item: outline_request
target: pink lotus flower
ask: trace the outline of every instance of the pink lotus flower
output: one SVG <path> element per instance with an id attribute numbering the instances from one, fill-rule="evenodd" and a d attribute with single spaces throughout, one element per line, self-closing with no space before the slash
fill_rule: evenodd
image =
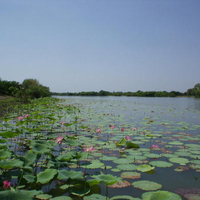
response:
<path id="1" fill-rule="evenodd" d="M 56 143 L 61 144 L 63 139 L 65 138 L 62 136 L 60 138 L 60 136 L 56 138 Z"/>
<path id="2" fill-rule="evenodd" d="M 21 121 L 23 120 L 23 116 L 18 116 L 18 120 Z"/>
<path id="3" fill-rule="evenodd" d="M 60 124 L 65 125 L 67 123 L 64 121 Z"/>
<path id="4" fill-rule="evenodd" d="M 138 129 L 135 127 L 132 129 L 135 131 Z"/>
<path id="5" fill-rule="evenodd" d="M 131 140 L 131 137 L 129 136 L 125 136 L 126 141 L 127 140 Z"/>
<path id="6" fill-rule="evenodd" d="M 110 125 L 110 128 L 113 129 L 116 127 L 114 125 Z"/>
<path id="7" fill-rule="evenodd" d="M 96 128 L 96 133 L 101 133 L 101 129 L 99 127 L 97 130 Z"/>
<path id="8" fill-rule="evenodd" d="M 76 105 L 73 105 L 71 106 L 76 107 Z"/>
<path id="9" fill-rule="evenodd" d="M 152 148 L 159 148 L 159 146 L 157 145 L 152 145 Z"/>
<path id="10" fill-rule="evenodd" d="M 126 128 L 121 128 L 121 131 L 124 131 L 125 129 Z"/>
<path id="11" fill-rule="evenodd" d="M 92 146 L 93 147 L 88 147 L 83 150 L 85 152 L 89 152 L 94 151 L 94 147 Z"/>
<path id="12" fill-rule="evenodd" d="M 5 181 L 3 181 L 3 188 L 6 190 L 10 188 L 11 182 L 7 180 Z"/>
<path id="13" fill-rule="evenodd" d="M 28 118 L 29 116 L 29 114 L 27 114 L 23 117 Z"/>

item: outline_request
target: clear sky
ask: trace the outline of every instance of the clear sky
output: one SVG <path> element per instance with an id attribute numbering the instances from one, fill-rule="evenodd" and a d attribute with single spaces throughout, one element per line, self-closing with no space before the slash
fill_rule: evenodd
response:
<path id="1" fill-rule="evenodd" d="M 170 91 L 174 90 L 184 92 L 189 88 L 193 88 L 196 83 L 200 83 L 200 0 L 0 0 L 0 77 L 2 80 L 15 81 L 22 83 L 24 79 L 31 78 L 37 79 L 43 85 L 49 87 L 52 92 L 70 92 L 93 91 L 107 90 L 108 91 L 130 91 L 134 92 L 138 90 L 147 91 L 164 91 L 162 90 Z"/>

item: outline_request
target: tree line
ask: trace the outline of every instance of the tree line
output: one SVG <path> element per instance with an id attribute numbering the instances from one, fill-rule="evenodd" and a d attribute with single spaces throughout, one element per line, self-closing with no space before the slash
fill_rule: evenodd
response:
<path id="1" fill-rule="evenodd" d="M 183 96 L 187 96 L 192 97 L 190 96 L 196 97 L 200 97 L 200 83 L 198 83 L 192 88 L 183 93 L 178 91 L 169 91 L 171 92 L 163 91 L 143 91 L 139 90 L 136 92 L 116 92 L 112 92 L 101 90 L 98 92 L 93 91 L 85 92 L 74 92 L 76 93 L 70 92 L 61 92 L 63 93 L 52 92 L 51 95 L 68 96 L 129 96 L 148 97 L 172 97 Z"/>
<path id="2" fill-rule="evenodd" d="M 38 80 L 34 79 L 26 79 L 21 83 L 15 81 L 11 81 L 3 80 L 0 79 L 0 95 L 5 95 L 12 96 L 24 102 L 28 102 L 30 98 L 31 99 L 43 97 L 47 97 L 50 96 L 50 92 L 49 88 L 40 84 Z"/>
<path id="3" fill-rule="evenodd" d="M 37 79 L 26 79 L 21 83 L 15 81 L 11 81 L 3 80 L 0 79 L 0 95 L 6 95 L 15 97 L 27 103 L 29 99 L 52 96 L 52 95 L 69 96 L 129 96 L 150 97 L 168 97 L 187 96 L 200 97 L 200 83 L 196 84 L 193 88 L 188 89 L 187 91 L 183 93 L 178 91 L 169 91 L 171 92 L 163 91 L 143 91 L 139 90 L 136 92 L 120 92 L 122 91 L 115 92 L 111 92 L 103 90 L 101 90 L 98 92 L 93 91 L 85 92 L 64 92 L 60 93 L 56 92 L 50 92 L 49 87 L 41 85 Z"/>

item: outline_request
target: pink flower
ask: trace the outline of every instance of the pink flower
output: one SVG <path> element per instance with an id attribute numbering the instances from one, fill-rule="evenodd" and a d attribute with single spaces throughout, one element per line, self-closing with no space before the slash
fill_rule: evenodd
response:
<path id="1" fill-rule="evenodd" d="M 96 128 L 96 133 L 101 133 L 101 129 L 99 127 L 97 130 Z"/>
<path id="2" fill-rule="evenodd" d="M 94 147 L 92 146 L 93 147 L 88 147 L 83 150 L 85 152 L 89 152 L 94 151 Z"/>
<path id="3" fill-rule="evenodd" d="M 127 140 L 131 140 L 131 137 L 129 136 L 125 136 L 126 141 Z"/>
<path id="4" fill-rule="evenodd" d="M 138 129 L 135 127 L 132 129 L 135 131 Z"/>
<path id="5" fill-rule="evenodd" d="M 10 188 L 10 186 L 11 182 L 7 180 L 5 181 L 3 181 L 3 188 L 6 190 Z"/>
<path id="6" fill-rule="evenodd" d="M 116 127 L 114 125 L 110 125 L 110 128 L 113 129 Z"/>
<path id="7" fill-rule="evenodd" d="M 18 120 L 21 121 L 23 120 L 23 116 L 18 116 Z"/>
<path id="8" fill-rule="evenodd" d="M 126 128 L 121 128 L 121 131 L 124 131 L 125 129 Z"/>
<path id="9" fill-rule="evenodd" d="M 56 139 L 56 143 L 61 144 L 63 139 L 64 139 L 63 135 L 62 137 L 57 137 Z"/>
<path id="10" fill-rule="evenodd" d="M 64 121 L 60 124 L 65 125 L 67 123 Z"/>
<path id="11" fill-rule="evenodd" d="M 23 117 L 28 118 L 29 116 L 29 114 L 27 114 Z"/>
<path id="12" fill-rule="evenodd" d="M 71 106 L 76 107 L 76 105 L 73 105 Z"/>
<path id="13" fill-rule="evenodd" d="M 157 145 L 152 145 L 152 148 L 159 148 L 159 146 Z"/>

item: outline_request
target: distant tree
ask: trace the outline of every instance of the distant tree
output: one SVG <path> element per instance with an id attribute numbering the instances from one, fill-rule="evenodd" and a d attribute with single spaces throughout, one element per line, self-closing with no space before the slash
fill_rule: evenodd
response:
<path id="1" fill-rule="evenodd" d="M 18 96 L 22 98 L 26 102 L 28 102 L 29 99 L 39 98 L 42 97 L 46 97 L 50 96 L 50 92 L 49 88 L 40 84 L 38 80 L 34 79 L 25 79 L 22 84 L 22 89 L 18 94 Z"/>

